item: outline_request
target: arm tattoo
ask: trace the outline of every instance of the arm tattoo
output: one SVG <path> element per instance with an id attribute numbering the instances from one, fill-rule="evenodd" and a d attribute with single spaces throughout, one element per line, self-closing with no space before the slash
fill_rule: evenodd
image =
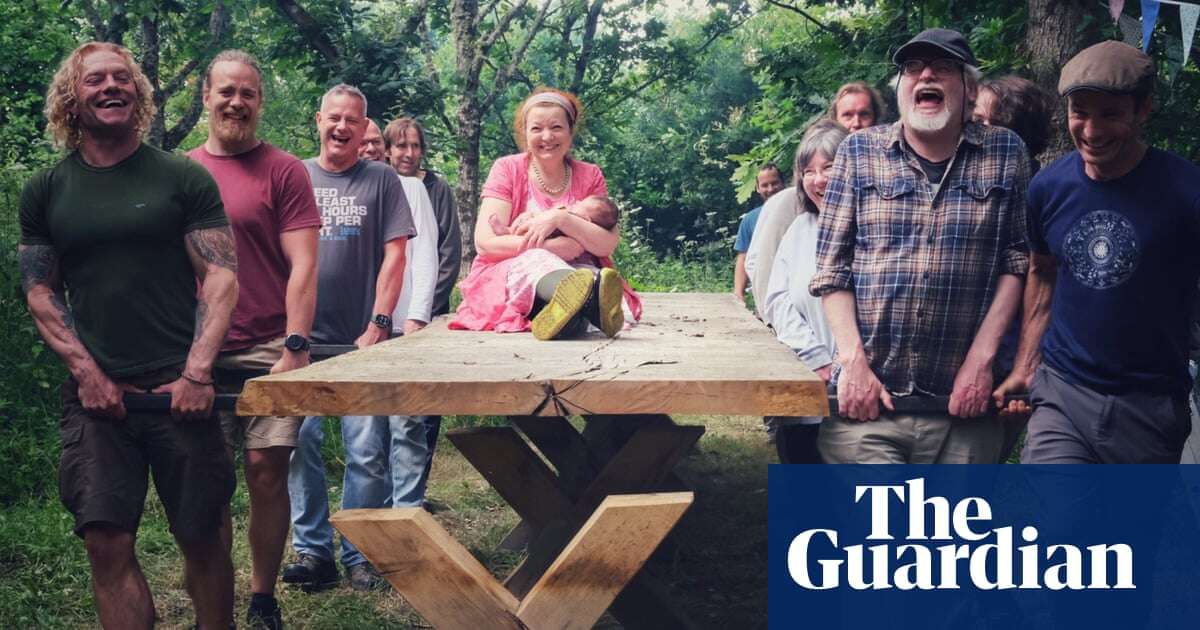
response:
<path id="1" fill-rule="evenodd" d="M 198 229 L 188 232 L 186 236 L 186 241 L 189 252 L 207 263 L 237 272 L 237 261 L 234 238 L 230 227 L 225 226 L 217 228 Z"/>
<path id="2" fill-rule="evenodd" d="M 193 337 L 193 342 L 197 341 L 201 338 L 208 316 L 209 306 L 202 298 L 197 303 L 195 314 L 195 327 Z"/>
<path id="3" fill-rule="evenodd" d="M 73 332 L 75 330 L 73 316 L 66 302 L 64 292 L 58 289 L 52 293 L 51 298 L 52 303 L 61 314 L 62 322 L 65 328 Z"/>
<path id="4" fill-rule="evenodd" d="M 20 275 L 22 279 L 22 289 L 26 294 L 34 285 L 52 285 L 58 270 L 58 261 L 56 253 L 53 247 L 48 245 L 30 245 L 21 247 L 18 254 Z"/>

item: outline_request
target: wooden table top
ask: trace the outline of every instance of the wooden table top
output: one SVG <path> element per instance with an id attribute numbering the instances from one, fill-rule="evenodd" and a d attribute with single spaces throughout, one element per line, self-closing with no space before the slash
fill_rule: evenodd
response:
<path id="1" fill-rule="evenodd" d="M 237 406 L 241 415 L 535 415 L 550 416 L 584 414 L 825 415 L 828 409 L 824 383 L 793 356 L 762 323 L 727 294 L 643 294 L 644 314 L 641 324 L 611 340 L 597 332 L 574 340 L 536 341 L 530 333 L 508 334 L 448 330 L 446 317 L 438 318 L 421 332 L 316 363 L 304 369 L 248 380 Z"/>

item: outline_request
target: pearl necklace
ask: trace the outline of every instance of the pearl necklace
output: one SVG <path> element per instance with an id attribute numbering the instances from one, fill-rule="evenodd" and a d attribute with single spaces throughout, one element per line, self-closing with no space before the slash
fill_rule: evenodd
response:
<path id="1" fill-rule="evenodd" d="M 556 196 L 560 195 L 570 187 L 572 179 L 572 169 L 569 161 L 565 165 L 565 176 L 561 185 L 557 187 L 551 187 L 546 184 L 544 180 L 543 175 L 535 159 L 531 164 L 536 182 L 539 188 L 549 195 Z"/>

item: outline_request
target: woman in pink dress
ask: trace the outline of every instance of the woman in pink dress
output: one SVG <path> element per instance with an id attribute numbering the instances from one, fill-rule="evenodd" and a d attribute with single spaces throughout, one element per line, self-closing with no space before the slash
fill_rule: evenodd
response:
<path id="1" fill-rule="evenodd" d="M 619 240 L 619 228 L 605 229 L 565 209 L 589 197 L 607 195 L 606 181 L 599 167 L 570 157 L 572 141 L 582 114 L 581 102 L 571 93 L 542 88 L 527 98 L 516 110 L 513 135 L 523 152 L 496 160 L 485 183 L 474 232 L 477 254 L 467 278 L 460 283 L 463 301 L 449 327 L 457 329 L 517 332 L 532 330 L 538 339 L 563 338 L 583 332 L 589 321 L 611 338 L 621 330 L 625 321 L 641 319 L 640 300 L 614 270 L 610 257 Z M 595 258 L 596 266 L 567 264 L 588 254 Z M 514 226 L 509 234 L 496 234 L 491 225 Z M 515 227 L 516 218 L 527 212 L 535 214 Z"/>

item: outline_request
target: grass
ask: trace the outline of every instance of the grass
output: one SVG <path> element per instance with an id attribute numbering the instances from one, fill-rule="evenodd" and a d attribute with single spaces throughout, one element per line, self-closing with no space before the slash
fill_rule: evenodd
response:
<path id="1" fill-rule="evenodd" d="M 766 486 L 767 464 L 776 462 L 773 450 L 766 442 L 759 418 L 722 416 L 675 418 L 680 424 L 704 424 L 708 431 L 676 472 L 697 491 L 696 501 L 669 541 L 651 560 L 657 574 L 668 583 L 672 595 L 704 627 L 766 627 Z M 72 521 L 64 509 L 53 499 L 7 506 L 0 514 L 0 628 L 97 628 L 92 605 L 88 567 L 81 541 L 71 533 Z M 496 550 L 499 542 L 518 521 L 511 510 L 445 438 L 439 444 L 428 492 L 430 498 L 448 506 L 434 517 L 495 574 L 502 576 L 520 559 L 515 554 Z M 314 595 L 281 586 L 278 593 L 289 629 L 328 629 L 358 627 L 394 629 L 427 627 L 396 592 L 357 593 L 344 586 Z M 138 538 L 138 555 L 155 597 L 161 628 L 188 628 L 193 622 L 192 608 L 182 584 L 181 560 L 156 497 L 150 497 Z M 236 614 L 243 615 L 249 595 L 250 563 L 245 531 L 248 508 L 244 485 L 240 483 L 232 504 L 235 522 Z M 331 457 L 330 483 L 340 480 L 340 459 Z M 477 423 L 475 419 L 447 418 L 446 427 Z M 326 446 L 333 453 L 339 446 L 335 431 L 329 431 Z M 613 627 L 616 623 L 602 619 L 601 627 Z M 491 425 L 500 419 L 484 418 Z"/>

